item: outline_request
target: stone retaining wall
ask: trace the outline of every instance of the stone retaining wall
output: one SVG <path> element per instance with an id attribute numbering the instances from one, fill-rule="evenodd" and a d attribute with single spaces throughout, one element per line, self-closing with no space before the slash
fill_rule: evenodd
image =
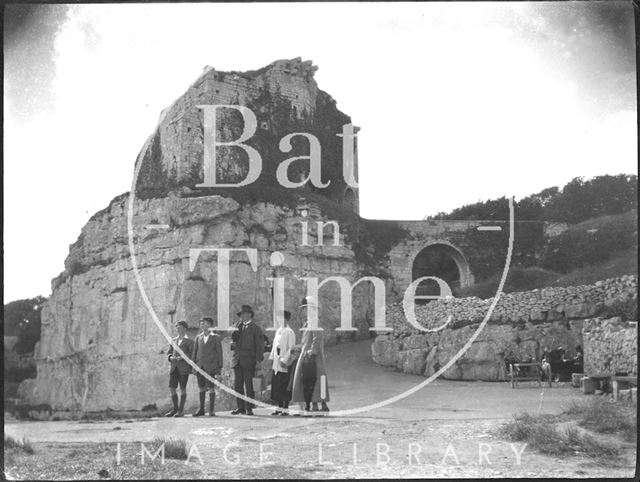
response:
<path id="1" fill-rule="evenodd" d="M 638 339 L 637 321 L 626 322 L 618 317 L 608 319 L 598 318 L 584 321 L 583 331 L 585 366 L 585 374 L 591 374 L 608 373 L 613 375 L 617 372 L 626 373 L 630 375 L 637 375 L 638 353 L 637 347 Z"/>
<path id="2" fill-rule="evenodd" d="M 582 327 L 585 319 L 615 310 L 617 306 L 637 299 L 637 276 L 626 276 L 583 286 L 550 288 L 506 294 L 501 297 L 487 324 L 466 353 L 441 375 L 448 379 L 477 380 L 505 380 L 505 358 L 513 358 L 522 361 L 539 359 L 544 348 L 553 349 L 564 346 L 569 356 L 573 356 L 575 346 L 583 344 Z M 446 364 L 465 344 L 475 332 L 488 311 L 493 299 L 483 300 L 476 298 L 452 298 L 416 306 L 416 318 L 422 326 L 433 329 L 442 325 L 450 314 L 453 320 L 444 328 L 436 332 L 424 333 L 407 323 L 401 304 L 388 307 L 387 319 L 394 329 L 393 333 L 377 336 L 372 348 L 373 361 L 384 366 L 392 366 L 404 372 L 430 376 Z"/>

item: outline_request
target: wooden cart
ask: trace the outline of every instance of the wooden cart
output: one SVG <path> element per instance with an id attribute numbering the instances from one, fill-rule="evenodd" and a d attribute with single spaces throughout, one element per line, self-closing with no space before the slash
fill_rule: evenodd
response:
<path id="1" fill-rule="evenodd" d="M 538 386 L 542 386 L 542 380 L 543 368 L 541 363 L 535 362 L 528 363 L 513 363 L 509 365 L 509 373 L 512 388 L 516 388 L 519 381 L 538 381 Z M 547 381 L 550 388 L 552 386 L 552 382 L 550 374 L 547 374 Z"/>

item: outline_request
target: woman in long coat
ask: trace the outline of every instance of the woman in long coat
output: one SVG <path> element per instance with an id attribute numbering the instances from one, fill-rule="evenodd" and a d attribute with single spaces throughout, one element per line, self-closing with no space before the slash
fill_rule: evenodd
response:
<path id="1" fill-rule="evenodd" d="M 306 355 L 315 358 L 316 370 L 316 378 L 311 401 L 313 404 L 313 411 L 318 411 L 318 402 L 322 403 L 322 411 L 330 411 L 326 402 L 330 401 L 326 371 L 324 348 L 324 336 L 323 331 L 311 330 L 303 331 L 301 346 L 301 352 L 296 365 L 292 383 L 292 402 L 298 402 L 303 410 L 305 402 L 303 380 L 303 361 Z M 316 304 L 313 297 L 306 297 L 300 307 L 300 311 L 301 321 L 305 320 L 305 329 L 308 325 L 307 316 L 307 306 Z M 324 384 L 324 391 L 321 385 Z"/>

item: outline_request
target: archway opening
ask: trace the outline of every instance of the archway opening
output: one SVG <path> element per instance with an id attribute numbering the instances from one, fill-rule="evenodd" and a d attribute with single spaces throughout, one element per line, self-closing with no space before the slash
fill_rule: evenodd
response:
<path id="1" fill-rule="evenodd" d="M 422 277 L 428 276 L 440 278 L 447 283 L 452 292 L 467 284 L 468 274 L 469 272 L 467 262 L 459 251 L 452 247 L 445 244 L 433 244 L 422 249 L 415 258 L 412 267 L 412 282 Z M 423 280 L 418 286 L 416 290 L 416 296 L 440 296 L 443 294 L 438 283 L 434 280 Z M 417 303 L 427 303 L 432 300 L 419 300 L 418 298 Z"/>

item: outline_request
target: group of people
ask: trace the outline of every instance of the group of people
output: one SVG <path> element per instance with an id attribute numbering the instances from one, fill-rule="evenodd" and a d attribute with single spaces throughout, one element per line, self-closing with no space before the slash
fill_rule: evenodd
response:
<path id="1" fill-rule="evenodd" d="M 583 373 L 584 369 L 584 354 L 581 346 L 577 345 L 574 350 L 574 357 L 568 357 L 564 347 L 559 347 L 554 350 L 549 350 L 546 346 L 543 350 L 540 360 L 544 379 L 550 378 L 555 381 L 563 381 L 570 380 L 572 373 Z"/>
<path id="2" fill-rule="evenodd" d="M 276 330 L 269 356 L 271 363 L 271 400 L 278 404 L 272 415 L 286 416 L 290 414 L 289 402 L 298 403 L 300 410 L 295 412 L 294 416 L 310 416 L 310 412 L 328 412 L 329 395 L 325 363 L 323 331 L 307 329 L 307 308 L 316 302 L 312 297 L 306 297 L 299 307 L 300 321 L 304 321 L 301 343 L 296 344 L 295 322 L 290 311 L 283 311 L 284 324 Z M 222 337 L 214 331 L 214 319 L 204 316 L 200 321 L 200 332 L 193 341 L 188 335 L 188 324 L 183 320 L 176 324 L 177 336 L 173 339 L 168 352 L 170 367 L 169 385 L 173 407 L 165 416 L 170 417 L 183 417 L 186 400 L 186 388 L 189 375 L 195 372 L 199 389 L 199 409 L 193 413 L 194 417 L 205 416 L 206 393 L 209 393 L 208 416 L 215 416 L 215 384 L 207 377 L 192 369 L 191 365 L 174 349 L 174 344 L 204 372 L 216 380 L 220 375 L 223 365 Z M 264 359 L 266 337 L 261 328 L 254 320 L 255 315 L 250 305 L 243 305 L 237 315 L 239 319 L 231 338 L 232 359 L 231 363 L 234 373 L 234 391 L 255 400 L 253 380 Z M 253 415 L 254 404 L 236 396 L 237 408 L 230 413 L 236 415 L 240 414 Z"/>

